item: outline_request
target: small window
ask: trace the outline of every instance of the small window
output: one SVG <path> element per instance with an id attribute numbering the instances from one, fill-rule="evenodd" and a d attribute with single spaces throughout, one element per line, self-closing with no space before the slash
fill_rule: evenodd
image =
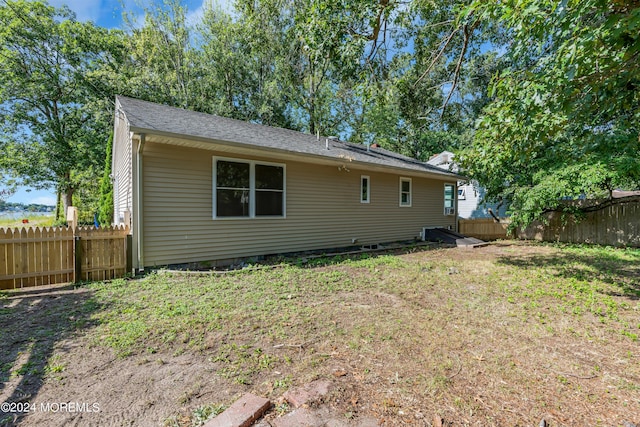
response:
<path id="1" fill-rule="evenodd" d="M 444 215 L 455 215 L 455 184 L 444 184 Z"/>
<path id="2" fill-rule="evenodd" d="M 458 191 L 458 200 L 466 200 L 466 189 L 464 188 L 459 188 Z"/>
<path id="3" fill-rule="evenodd" d="M 412 203 L 412 183 L 411 178 L 400 178 L 400 207 L 411 207 Z"/>
<path id="4" fill-rule="evenodd" d="M 370 203 L 370 177 L 368 176 L 363 176 L 365 175 L 361 176 L 361 203 Z"/>

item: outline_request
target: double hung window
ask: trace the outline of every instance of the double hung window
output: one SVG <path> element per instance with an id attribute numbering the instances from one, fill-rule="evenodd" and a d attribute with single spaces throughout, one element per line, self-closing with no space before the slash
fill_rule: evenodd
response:
<path id="1" fill-rule="evenodd" d="M 411 178 L 400 178 L 400 198 L 399 205 L 402 207 L 411 207 L 412 203 L 412 182 Z"/>
<path id="2" fill-rule="evenodd" d="M 368 176 L 362 175 L 361 178 L 361 193 L 360 191 L 361 197 L 361 203 L 370 203 L 370 177 Z"/>
<path id="3" fill-rule="evenodd" d="M 455 215 L 455 184 L 444 184 L 444 215 Z"/>
<path id="4" fill-rule="evenodd" d="M 213 173 L 214 183 L 214 218 L 243 218 L 266 217 L 285 217 L 285 166 L 280 164 L 261 163 L 243 160 L 214 158 L 214 169 Z"/>

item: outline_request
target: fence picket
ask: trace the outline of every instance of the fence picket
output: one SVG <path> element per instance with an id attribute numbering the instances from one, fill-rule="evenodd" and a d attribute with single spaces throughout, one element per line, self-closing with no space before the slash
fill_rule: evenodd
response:
<path id="1" fill-rule="evenodd" d="M 51 266 L 51 261 L 49 257 L 49 251 L 51 243 L 49 240 L 52 234 L 51 227 L 43 227 L 41 234 L 43 239 L 41 253 L 42 258 L 43 284 L 52 284 L 52 279 L 51 275 L 45 273 L 52 271 Z"/>
<path id="2" fill-rule="evenodd" d="M 0 243 L 0 289 L 8 289 L 13 287 L 13 281 L 5 278 L 11 274 L 10 265 L 8 262 L 8 251 L 10 248 L 10 243 L 8 243 L 9 235 L 9 229 L 0 229 L 0 240 L 3 243 Z"/>
<path id="3" fill-rule="evenodd" d="M 63 229 L 58 227 L 52 229 L 52 236 L 55 240 L 54 239 L 51 243 L 50 260 L 54 261 L 53 262 L 53 272 L 58 272 L 62 270 L 63 261 L 62 256 L 62 246 L 63 242 L 61 234 Z M 53 283 L 63 283 L 64 281 L 61 273 L 54 273 L 53 278 Z"/>
<path id="4" fill-rule="evenodd" d="M 17 260 L 16 269 L 21 276 L 27 275 L 28 271 L 28 248 L 26 240 L 27 236 L 26 228 L 19 229 L 19 242 L 18 251 L 16 252 Z M 25 277 L 21 277 L 19 282 L 20 288 L 24 287 L 25 281 Z"/>
<path id="5" fill-rule="evenodd" d="M 35 286 L 36 282 L 34 273 L 37 272 L 35 264 L 36 264 L 35 253 L 35 233 L 33 227 L 26 228 L 27 241 L 24 243 L 24 247 L 26 255 L 26 272 L 28 277 L 24 278 L 23 283 L 23 287 L 28 287 Z"/>

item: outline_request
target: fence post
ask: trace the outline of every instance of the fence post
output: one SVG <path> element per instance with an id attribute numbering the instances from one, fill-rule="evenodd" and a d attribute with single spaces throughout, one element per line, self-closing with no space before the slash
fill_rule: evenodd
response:
<path id="1" fill-rule="evenodd" d="M 82 250 L 81 237 L 76 235 L 74 238 L 74 254 L 75 258 L 74 277 L 74 282 L 78 284 L 81 280 L 82 266 Z"/>
<path id="2" fill-rule="evenodd" d="M 133 270 L 133 262 L 132 239 L 132 235 L 127 233 L 126 238 L 126 269 L 125 273 L 127 274 L 131 274 Z"/>

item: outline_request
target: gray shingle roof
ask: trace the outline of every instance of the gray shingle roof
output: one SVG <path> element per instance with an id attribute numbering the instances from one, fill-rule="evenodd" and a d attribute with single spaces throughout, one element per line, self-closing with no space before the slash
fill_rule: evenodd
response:
<path id="1" fill-rule="evenodd" d="M 368 151 L 366 146 L 337 140 L 329 140 L 329 149 L 326 148 L 326 137 L 321 137 L 319 141 L 316 136 L 286 129 L 267 126 L 158 104 L 118 95 L 117 99 L 128 121 L 132 131 L 141 133 L 171 135 L 177 137 L 186 137 L 238 144 L 296 154 L 316 156 L 337 160 L 349 159 L 354 162 L 397 168 L 459 178 L 457 175 L 420 161 L 380 148 L 372 148 Z"/>

